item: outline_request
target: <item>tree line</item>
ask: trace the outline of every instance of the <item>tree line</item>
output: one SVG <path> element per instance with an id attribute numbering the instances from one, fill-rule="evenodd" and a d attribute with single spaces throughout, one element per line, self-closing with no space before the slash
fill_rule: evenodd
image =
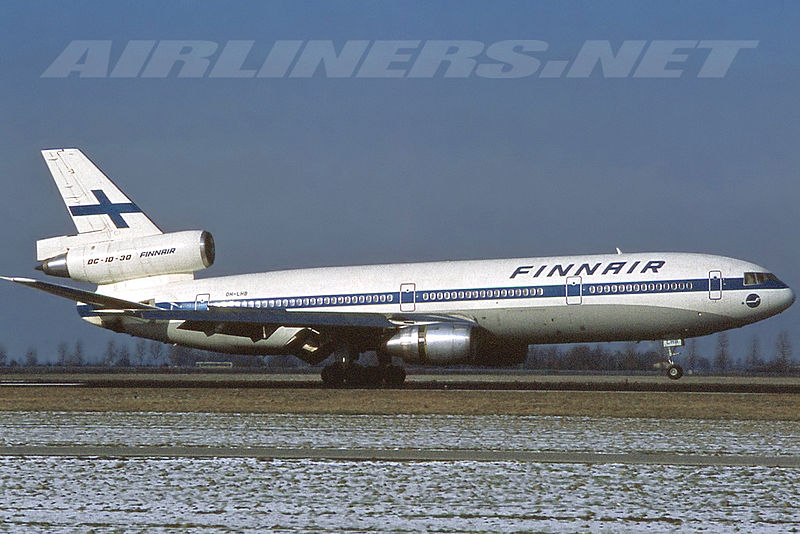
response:
<path id="1" fill-rule="evenodd" d="M 91 367 L 139 368 L 148 367 L 194 367 L 198 361 L 230 361 L 236 367 L 256 367 L 276 369 L 293 368 L 307 365 L 293 356 L 256 356 L 223 354 L 139 339 L 133 346 L 110 339 L 101 354 L 87 355 L 81 340 L 71 343 L 60 342 L 56 349 L 56 361 L 40 360 L 36 348 L 31 347 L 19 358 L 11 358 L 0 344 L 0 367 L 34 367 L 45 365 L 68 368 Z M 622 346 L 609 344 L 560 346 L 552 345 L 529 347 L 527 358 L 520 367 L 527 369 L 577 371 L 650 371 L 665 364 L 665 351 L 655 343 L 629 343 Z M 716 336 L 716 348 L 710 353 L 699 350 L 696 339 L 689 340 L 676 360 L 686 371 L 702 373 L 719 372 L 745 372 L 786 373 L 793 369 L 793 348 L 788 331 L 780 331 L 773 349 L 764 352 L 759 336 L 753 336 L 745 351 L 738 354 L 731 349 L 727 334 L 723 332 Z"/>
<path id="2" fill-rule="evenodd" d="M 590 345 L 577 345 L 564 349 L 556 345 L 530 347 L 527 358 L 522 367 L 530 369 L 557 370 L 602 371 L 647 371 L 663 366 L 666 359 L 666 351 L 655 344 L 647 344 L 642 351 L 637 343 L 627 343 L 621 349 L 609 350 L 607 344 Z M 788 331 L 781 331 L 778 335 L 774 350 L 765 355 L 762 350 L 760 337 L 753 336 L 747 350 L 740 354 L 735 354 L 730 347 L 727 333 L 723 332 L 716 335 L 716 346 L 712 354 L 700 351 L 696 339 L 690 339 L 674 361 L 684 367 L 684 371 L 703 373 L 720 372 L 786 373 L 792 370 L 794 365 L 792 344 Z"/>

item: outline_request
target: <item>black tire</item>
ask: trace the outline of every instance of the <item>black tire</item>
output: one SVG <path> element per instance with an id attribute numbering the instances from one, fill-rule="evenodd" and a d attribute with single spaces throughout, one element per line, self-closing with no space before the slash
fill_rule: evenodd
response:
<path id="1" fill-rule="evenodd" d="M 671 379 L 676 380 L 680 379 L 683 375 L 683 370 L 681 366 L 673 364 L 668 367 L 667 372 L 667 376 Z"/>
<path id="2" fill-rule="evenodd" d="M 347 366 L 344 373 L 344 381 L 347 386 L 352 387 L 359 387 L 365 384 L 367 376 L 366 369 L 361 365 L 353 363 Z"/>
<path id="3" fill-rule="evenodd" d="M 401 387 L 406 379 L 406 370 L 401 366 L 389 365 L 384 368 L 384 380 L 387 387 Z"/>
<path id="4" fill-rule="evenodd" d="M 326 387 L 339 388 L 343 386 L 345 377 L 344 368 L 341 363 L 338 362 L 327 366 L 322 370 L 321 374 L 322 382 Z"/>
<path id="5" fill-rule="evenodd" d="M 379 388 L 383 384 L 384 376 L 383 369 L 378 366 L 369 366 L 364 368 L 365 374 L 365 386 L 372 388 Z"/>

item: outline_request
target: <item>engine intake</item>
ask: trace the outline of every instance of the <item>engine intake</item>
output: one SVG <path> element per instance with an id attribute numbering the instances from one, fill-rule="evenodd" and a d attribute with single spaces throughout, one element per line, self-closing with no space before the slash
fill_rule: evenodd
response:
<path id="1" fill-rule="evenodd" d="M 477 344 L 472 326 L 459 324 L 442 323 L 428 325 L 404 327 L 385 344 L 384 350 L 388 355 L 398 357 L 409 363 L 417 363 L 444 364 L 465 361 L 475 361 L 477 353 Z"/>
<path id="2" fill-rule="evenodd" d="M 49 275 L 69 278 L 78 281 L 100 284 L 113 283 L 138 278 L 168 274 L 191 273 L 211 266 L 215 259 L 215 247 L 212 235 L 205 231 L 186 231 L 142 237 L 123 241 L 110 241 L 87 244 L 72 248 L 65 253 L 45 260 L 37 269 Z"/>

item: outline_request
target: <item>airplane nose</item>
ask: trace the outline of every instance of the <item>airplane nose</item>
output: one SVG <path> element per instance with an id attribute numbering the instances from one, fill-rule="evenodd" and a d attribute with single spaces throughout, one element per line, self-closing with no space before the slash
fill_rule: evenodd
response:
<path id="1" fill-rule="evenodd" d="M 783 290 L 778 298 L 778 305 L 782 311 L 790 307 L 794 302 L 796 297 L 792 289 L 787 287 Z"/>

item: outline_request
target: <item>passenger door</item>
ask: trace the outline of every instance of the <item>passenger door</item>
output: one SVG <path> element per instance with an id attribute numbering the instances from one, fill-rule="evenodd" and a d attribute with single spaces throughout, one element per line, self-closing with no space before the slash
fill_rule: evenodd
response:
<path id="1" fill-rule="evenodd" d="M 404 312 L 411 312 L 415 311 L 415 283 L 402 283 L 400 290 L 400 310 Z"/>
<path id="2" fill-rule="evenodd" d="M 576 305 L 582 303 L 582 282 L 580 276 L 569 276 L 566 281 L 566 303 L 569 305 Z"/>
<path id="3" fill-rule="evenodd" d="M 195 310 L 208 310 L 208 305 L 210 298 L 210 294 L 197 294 L 195 302 Z"/>
<path id="4" fill-rule="evenodd" d="M 709 272 L 709 300 L 718 300 L 722 299 L 722 276 L 721 271 L 715 270 Z"/>

